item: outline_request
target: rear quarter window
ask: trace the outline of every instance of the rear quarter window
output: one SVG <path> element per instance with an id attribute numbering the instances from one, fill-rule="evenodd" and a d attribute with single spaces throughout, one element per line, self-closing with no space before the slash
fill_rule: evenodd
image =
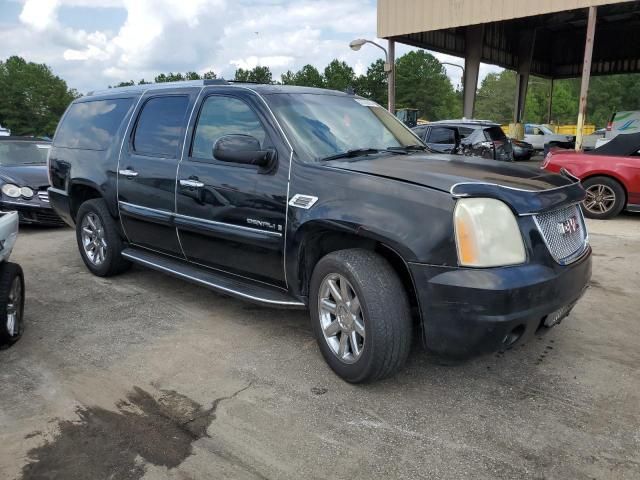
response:
<path id="1" fill-rule="evenodd" d="M 134 100 L 130 98 L 121 98 L 80 102 L 72 104 L 62 120 L 54 139 L 54 145 L 57 147 L 93 150 L 106 150 L 109 146 Z"/>
<path id="2" fill-rule="evenodd" d="M 490 141 L 503 141 L 506 139 L 506 135 L 500 127 L 496 126 L 497 127 L 491 127 L 484 129 L 485 138 Z"/>

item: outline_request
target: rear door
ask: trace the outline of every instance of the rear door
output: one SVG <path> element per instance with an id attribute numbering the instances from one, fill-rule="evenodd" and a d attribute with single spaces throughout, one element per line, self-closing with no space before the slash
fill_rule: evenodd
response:
<path id="1" fill-rule="evenodd" d="M 291 150 L 275 126 L 274 120 L 255 93 L 245 90 L 216 87 L 206 90 L 193 116 L 188 135 L 188 144 L 178 170 L 176 219 L 181 243 L 188 260 L 195 263 L 279 286 L 285 285 L 284 266 L 284 233 L 286 229 L 287 189 Z M 262 149 L 275 149 L 278 159 L 273 168 L 267 169 L 252 165 L 224 162 L 214 157 L 212 148 L 222 135 L 251 135 L 258 140 Z"/>
<path id="2" fill-rule="evenodd" d="M 154 90 L 142 97 L 122 149 L 118 169 L 118 204 L 123 227 L 128 239 L 131 244 L 174 256 L 183 257 L 173 219 L 175 208 L 176 171 L 183 146 L 188 115 L 193 107 L 199 88 Z"/>

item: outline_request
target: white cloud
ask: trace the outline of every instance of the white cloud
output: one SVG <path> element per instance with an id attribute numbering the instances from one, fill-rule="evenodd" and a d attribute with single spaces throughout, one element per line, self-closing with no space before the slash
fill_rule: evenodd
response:
<path id="1" fill-rule="evenodd" d="M 351 64 L 358 74 L 366 72 L 367 66 L 382 55 L 378 48 L 366 47 L 358 52 L 351 51 L 347 44 L 355 37 L 375 38 L 376 18 L 375 0 L 199 0 L 25 0 L 19 19 L 21 23 L 4 25 L 0 32 L 0 58 L 17 54 L 34 61 L 47 63 L 72 86 L 84 91 L 99 88 L 124 80 L 152 80 L 159 72 L 214 71 L 220 76 L 231 78 L 236 68 L 252 68 L 257 65 L 270 66 L 275 78 L 287 70 L 296 70 L 309 63 L 322 70 L 334 57 Z M 59 11 L 63 7 L 95 7 L 95 15 L 110 15 L 104 7 L 115 7 L 126 10 L 126 20 L 118 29 L 90 31 L 70 27 L 61 23 Z M 447 70 L 455 86 L 459 83 L 460 72 L 452 66 Z M 462 63 L 461 59 L 437 54 L 443 60 Z M 412 48 L 398 45 L 398 56 Z"/>

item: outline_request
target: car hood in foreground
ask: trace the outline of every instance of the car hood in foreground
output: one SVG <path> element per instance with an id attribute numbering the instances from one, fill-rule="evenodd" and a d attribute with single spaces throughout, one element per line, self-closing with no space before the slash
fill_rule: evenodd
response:
<path id="1" fill-rule="evenodd" d="M 388 155 L 360 157 L 350 161 L 328 161 L 327 166 L 406 182 L 448 192 L 457 197 L 476 196 L 483 196 L 499 198 L 509 204 L 519 213 L 532 213 L 559 207 L 565 204 L 582 200 L 584 191 L 578 182 L 563 176 L 525 166 L 520 166 L 491 160 L 451 155 L 412 154 L 408 155 Z"/>
<path id="2" fill-rule="evenodd" d="M 0 182 L 5 183 L 12 183 L 21 186 L 27 186 L 36 190 L 48 186 L 47 168 L 46 164 L 37 164 L 39 165 L 5 166 L 0 166 Z"/>

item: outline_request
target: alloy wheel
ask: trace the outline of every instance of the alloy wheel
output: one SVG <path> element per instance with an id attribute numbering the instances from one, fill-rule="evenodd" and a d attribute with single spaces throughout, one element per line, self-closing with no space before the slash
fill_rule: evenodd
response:
<path id="1" fill-rule="evenodd" d="M 616 200 L 615 192 L 608 186 L 603 184 L 594 184 L 586 189 L 586 197 L 583 203 L 585 209 L 594 214 L 601 215 L 607 213 L 614 207 Z"/>
<path id="2" fill-rule="evenodd" d="M 84 251 L 86 256 L 92 264 L 99 266 L 105 261 L 107 248 L 104 229 L 101 220 L 97 214 L 91 212 L 84 216 L 81 226 L 82 231 L 81 235 Z"/>
<path id="3" fill-rule="evenodd" d="M 15 337 L 19 336 L 21 331 L 22 311 L 22 284 L 20 276 L 16 276 L 13 280 L 9 294 L 6 309 L 6 329 L 10 337 Z"/>
<path id="4" fill-rule="evenodd" d="M 325 277 L 320 286 L 318 300 L 319 318 L 324 338 L 333 354 L 341 361 L 348 364 L 356 362 L 363 353 L 366 334 L 364 317 L 360 301 L 353 287 L 345 277 L 339 274 L 330 274 Z"/>

